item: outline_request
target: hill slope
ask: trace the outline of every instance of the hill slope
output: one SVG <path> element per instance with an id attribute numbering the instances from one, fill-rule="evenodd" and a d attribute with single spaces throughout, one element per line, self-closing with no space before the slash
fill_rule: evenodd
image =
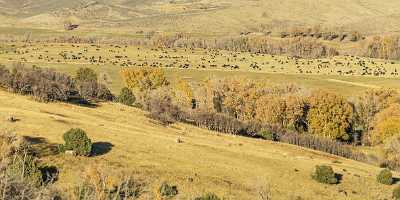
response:
<path id="1" fill-rule="evenodd" d="M 54 28 L 55 24 L 62 29 L 62 23 L 67 19 L 73 19 L 88 28 L 111 27 L 138 30 L 175 31 L 222 34 L 231 33 L 237 33 L 241 31 L 253 31 L 281 29 L 297 25 L 311 26 L 320 25 L 324 27 L 335 28 L 339 27 L 349 30 L 357 30 L 366 33 L 396 32 L 400 30 L 400 1 L 394 0 L 377 1 L 373 0 L 337 0 L 333 1 L 315 0 L 226 0 L 222 1 L 218 0 L 116 0 L 19 0 L 0 0 L 0 15 L 12 17 L 16 20 L 15 23 L 37 27 L 45 26 Z"/>
<path id="2" fill-rule="evenodd" d="M 166 180 L 177 184 L 180 191 L 178 199 L 191 199 L 195 196 L 209 190 L 229 199 L 253 200 L 258 198 L 259 186 L 269 185 L 274 200 L 285 199 L 295 199 L 299 196 L 303 199 L 379 199 L 390 198 L 391 192 L 391 187 L 377 184 L 374 178 L 380 169 L 365 164 L 299 148 L 294 146 L 253 139 L 223 135 L 182 124 L 178 124 L 166 127 L 153 123 L 140 110 L 110 103 L 102 104 L 95 108 L 80 107 L 68 104 L 60 103 L 45 104 L 33 101 L 26 97 L 15 95 L 0 91 L 0 130 L 4 129 L 28 136 L 40 153 L 42 161 L 54 164 L 59 168 L 61 173 L 56 185 L 62 188 L 68 188 L 79 182 L 80 178 L 85 167 L 94 165 L 107 166 L 111 170 L 116 171 L 122 169 L 133 171 L 148 184 L 147 188 L 151 188 L 159 181 Z M 55 144 L 61 142 L 62 134 L 71 127 L 80 127 L 87 131 L 89 135 L 97 145 L 101 147 L 103 155 L 87 158 L 76 158 L 54 154 Z M 316 164 L 328 164 L 333 166 L 335 171 L 343 175 L 343 181 L 338 185 L 328 186 L 317 183 L 311 179 L 310 175 Z M 20 120 L 15 123 L 8 123 L 5 119 L 12 115 Z M 147 189 L 140 199 L 153 199 Z M 184 143 L 176 143 L 177 138 L 181 138 Z"/>

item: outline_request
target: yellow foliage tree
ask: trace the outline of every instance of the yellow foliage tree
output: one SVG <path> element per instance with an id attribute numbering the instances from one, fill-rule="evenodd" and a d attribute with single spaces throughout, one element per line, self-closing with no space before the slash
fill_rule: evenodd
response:
<path id="1" fill-rule="evenodd" d="M 330 138 L 334 139 L 349 140 L 350 138 L 349 132 L 352 127 L 353 119 L 353 107 L 341 96 L 332 93 L 321 91 L 316 91 L 310 98 L 310 109 L 308 115 L 309 130 L 313 134 L 319 135 Z"/>
<path id="2" fill-rule="evenodd" d="M 371 89 L 364 92 L 358 99 L 356 103 L 357 117 L 357 123 L 365 132 L 369 132 L 373 127 L 373 120 L 376 114 L 385 109 L 391 104 L 399 101 L 399 95 L 397 91 L 390 89 Z"/>
<path id="3" fill-rule="evenodd" d="M 299 128 L 299 126 L 304 124 L 306 120 L 305 118 L 306 106 L 305 102 L 301 96 L 290 95 L 290 96 L 269 95 L 265 95 L 258 99 L 256 103 L 256 114 L 255 119 L 263 123 L 268 124 L 278 125 L 285 128 Z"/>
<path id="4" fill-rule="evenodd" d="M 374 128 L 372 132 L 371 139 L 373 143 L 374 144 L 378 144 L 382 143 L 387 139 L 394 136 L 400 136 L 400 104 L 395 103 L 391 105 L 376 115 L 374 122 Z"/>
<path id="5" fill-rule="evenodd" d="M 167 79 L 163 70 L 159 68 L 125 68 L 121 70 L 121 74 L 125 82 L 126 86 L 130 89 L 134 91 L 138 90 L 138 91 L 142 92 L 156 89 L 163 86 L 169 85 L 169 83 Z"/>
<path id="6" fill-rule="evenodd" d="M 185 79 L 182 79 L 178 80 L 176 85 L 175 88 L 175 96 L 178 103 L 183 107 L 187 107 L 191 108 L 193 106 L 194 94 L 193 90 L 191 86 L 188 81 L 184 80 Z"/>

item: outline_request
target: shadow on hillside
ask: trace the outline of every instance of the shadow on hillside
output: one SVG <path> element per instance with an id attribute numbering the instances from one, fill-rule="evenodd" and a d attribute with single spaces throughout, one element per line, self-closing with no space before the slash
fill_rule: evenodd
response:
<path id="1" fill-rule="evenodd" d="M 58 145 L 54 143 L 50 143 L 47 139 L 42 137 L 38 137 L 24 136 L 24 138 L 32 147 L 32 149 L 33 153 L 39 157 L 44 157 L 58 154 Z"/>
<path id="2" fill-rule="evenodd" d="M 400 178 L 396 177 L 393 177 L 393 183 L 395 184 L 399 184 L 400 182 Z"/>
<path id="3" fill-rule="evenodd" d="M 92 144 L 92 156 L 98 156 L 106 154 L 112 150 L 112 147 L 114 147 L 114 145 L 108 142 L 96 142 Z"/>
<path id="4" fill-rule="evenodd" d="M 91 108 L 95 108 L 99 106 L 94 102 L 88 101 L 84 99 L 72 99 L 68 101 L 68 103 L 79 106 L 84 107 Z"/>
<path id="5" fill-rule="evenodd" d="M 343 175 L 341 174 L 335 173 L 335 176 L 338 181 L 337 184 L 341 183 L 342 179 L 343 179 Z"/>

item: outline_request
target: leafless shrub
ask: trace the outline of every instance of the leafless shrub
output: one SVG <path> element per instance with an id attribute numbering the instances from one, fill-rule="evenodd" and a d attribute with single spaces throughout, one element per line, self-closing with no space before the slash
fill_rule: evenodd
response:
<path id="1" fill-rule="evenodd" d="M 295 132 L 283 132 L 285 131 L 279 133 L 279 141 L 282 142 L 299 146 L 320 151 L 339 156 L 355 160 L 362 161 L 366 161 L 367 159 L 364 153 L 358 152 L 353 151 L 350 147 L 339 142 L 329 139 L 311 135 L 294 133 Z"/>
<path id="2" fill-rule="evenodd" d="M 67 101 L 76 95 L 76 90 L 72 78 L 65 74 L 59 73 L 49 69 L 33 68 L 26 68 L 21 65 L 17 65 L 10 71 L 6 70 L 3 68 L 0 72 L 0 83 L 3 87 L 7 87 L 10 91 L 24 95 L 32 95 L 40 101 Z"/>
<path id="3" fill-rule="evenodd" d="M 148 102 L 146 102 L 146 107 L 149 112 L 150 112 L 149 117 L 151 118 L 159 121 L 166 125 L 177 121 L 181 121 L 183 113 L 179 107 L 173 103 L 172 97 L 164 90 L 157 90 L 155 91 L 154 91 L 149 95 Z"/>

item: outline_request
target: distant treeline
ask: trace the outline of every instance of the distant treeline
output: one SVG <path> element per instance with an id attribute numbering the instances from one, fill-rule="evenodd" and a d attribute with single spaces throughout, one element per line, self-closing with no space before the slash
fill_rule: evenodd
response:
<path id="1" fill-rule="evenodd" d="M 243 34 L 239 36 L 213 37 L 201 37 L 183 33 L 169 33 L 171 34 L 150 32 L 141 34 L 140 37 L 132 38 L 104 37 L 93 37 L 65 36 L 33 39 L 29 37 L 18 37 L 0 36 L 0 41 L 11 42 L 23 41 L 28 42 L 67 43 L 111 44 L 130 45 L 134 45 L 154 47 L 177 48 L 193 48 L 214 49 L 277 55 L 285 55 L 304 58 L 320 58 L 341 55 L 351 55 L 385 59 L 400 59 L 400 36 L 396 35 L 378 36 L 370 38 L 366 38 L 357 32 L 342 35 L 334 32 L 322 33 L 300 30 L 284 34 L 279 37 L 273 37 L 269 35 Z M 332 40 L 338 37 L 346 38 L 349 37 L 352 42 L 351 48 L 343 47 L 344 43 Z"/>

